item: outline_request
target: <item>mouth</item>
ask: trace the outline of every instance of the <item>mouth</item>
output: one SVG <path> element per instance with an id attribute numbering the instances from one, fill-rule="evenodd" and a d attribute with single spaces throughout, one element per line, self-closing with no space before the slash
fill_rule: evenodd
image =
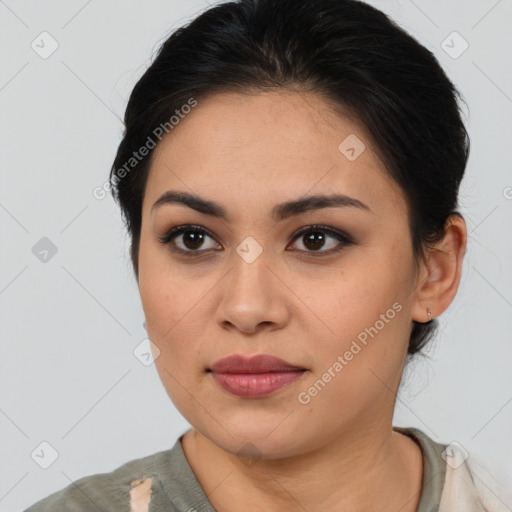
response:
<path id="1" fill-rule="evenodd" d="M 250 357 L 236 354 L 221 359 L 214 363 L 209 370 L 215 373 L 230 374 L 253 374 L 294 371 L 300 371 L 306 369 L 291 364 L 281 359 L 270 355 L 260 354 Z"/>
<path id="2" fill-rule="evenodd" d="M 223 389 L 233 395 L 244 398 L 261 398 L 270 395 L 302 378 L 307 369 L 289 363 L 276 357 L 268 355 L 259 355 L 248 357 L 241 355 L 232 355 L 219 360 L 208 369 L 216 383 Z"/>

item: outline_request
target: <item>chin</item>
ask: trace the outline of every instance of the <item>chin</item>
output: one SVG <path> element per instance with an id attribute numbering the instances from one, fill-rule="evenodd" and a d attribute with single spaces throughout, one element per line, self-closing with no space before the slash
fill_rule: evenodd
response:
<path id="1" fill-rule="evenodd" d="M 286 418 L 288 413 L 281 414 L 278 419 L 276 415 L 253 417 L 246 413 L 238 417 L 226 419 L 220 425 L 209 418 L 205 418 L 204 421 L 191 423 L 197 431 L 223 450 L 239 457 L 257 460 L 262 459 L 268 460 L 285 458 L 299 454 L 304 441 L 300 434 L 304 432 L 304 428 L 293 424 L 290 417 Z"/>

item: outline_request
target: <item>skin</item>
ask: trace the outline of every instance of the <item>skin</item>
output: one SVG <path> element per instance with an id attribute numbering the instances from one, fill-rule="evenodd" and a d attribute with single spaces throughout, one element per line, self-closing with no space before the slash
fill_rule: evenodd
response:
<path id="1" fill-rule="evenodd" d="M 161 352 L 155 362 L 162 381 L 173 403 L 193 427 L 183 438 L 184 453 L 214 508 L 223 512 L 242 510 L 297 511 L 353 510 L 416 511 L 421 491 L 423 459 L 418 445 L 408 437 L 392 430 L 393 408 L 405 361 L 412 320 L 427 322 L 427 306 L 435 319 L 449 306 L 458 288 L 467 236 L 464 220 L 454 215 L 447 224 L 445 237 L 418 262 L 413 256 L 405 195 L 384 169 L 364 129 L 318 95 L 282 90 L 248 95 L 221 92 L 202 101 L 155 149 L 144 197 L 139 257 L 139 286 L 149 337 Z M 307 370 L 298 381 L 263 399 L 244 399 L 222 390 L 206 370 L 218 359 L 233 354 L 271 354 Z M 397 302 L 402 308 L 307 405 L 299 402 L 298 394 L 309 389 L 365 329 L 371 326 Z M 336 193 L 348 195 L 365 203 L 371 211 L 350 207 L 331 207 L 303 213 L 276 223 L 269 215 L 274 204 L 308 195 Z M 168 189 L 191 193 L 222 204 L 230 218 L 223 221 L 179 204 L 165 204 L 152 210 L 154 202 Z M 177 254 L 159 240 L 170 228 L 185 224 L 201 225 L 213 235 L 196 246 L 181 234 L 174 239 L 174 247 L 203 253 L 190 257 Z M 348 233 L 355 243 L 344 246 L 328 235 L 323 244 L 311 245 L 295 232 L 316 223 Z M 349 134 L 355 134 L 367 148 L 352 162 L 337 148 Z M 255 238 L 263 252 L 250 264 L 235 251 L 247 236 Z M 324 257 L 321 253 L 333 248 L 342 249 Z"/>

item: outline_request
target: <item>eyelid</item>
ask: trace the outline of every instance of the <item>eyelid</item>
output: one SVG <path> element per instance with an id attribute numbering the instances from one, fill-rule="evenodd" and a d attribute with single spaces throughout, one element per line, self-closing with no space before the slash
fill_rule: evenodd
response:
<path id="1" fill-rule="evenodd" d="M 216 241 L 216 239 L 207 229 L 200 225 L 190 224 L 181 225 L 175 226 L 166 231 L 162 236 L 157 237 L 160 243 L 165 244 L 169 244 L 172 239 L 188 231 L 195 231 L 208 236 Z M 181 251 L 177 248 L 176 252 L 195 252 L 197 253 L 206 251 Z"/>
<path id="2" fill-rule="evenodd" d="M 328 226 L 317 224 L 313 224 L 302 228 L 295 232 L 292 239 L 294 241 L 302 235 L 307 232 L 320 231 L 325 233 L 347 244 L 354 243 L 354 239 L 345 232 Z"/>

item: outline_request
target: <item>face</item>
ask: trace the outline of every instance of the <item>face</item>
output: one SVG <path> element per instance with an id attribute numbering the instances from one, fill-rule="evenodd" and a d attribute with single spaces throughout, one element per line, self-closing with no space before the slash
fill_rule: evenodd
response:
<path id="1" fill-rule="evenodd" d="M 160 352 L 155 362 L 162 381 L 175 406 L 199 433 L 228 452 L 237 453 L 247 441 L 262 458 L 277 458 L 300 454 L 326 446 L 341 436 L 351 436 L 379 426 L 390 428 L 396 391 L 406 355 L 411 325 L 411 309 L 416 278 L 405 195 L 384 170 L 363 128 L 315 95 L 281 91 L 249 95 L 222 92 L 200 102 L 155 148 L 144 197 L 139 257 L 139 286 L 149 337 Z M 216 362 L 231 355 L 253 356 L 262 354 L 277 357 L 293 368 L 273 366 L 272 362 L 248 363 L 253 375 L 244 374 L 236 361 L 217 369 Z M 175 200 L 156 202 L 169 191 L 191 194 L 216 205 L 208 210 Z M 337 203 L 317 201 L 278 209 L 280 204 L 335 194 L 346 197 Z M 168 232 L 175 227 L 184 227 L 182 232 Z"/>

